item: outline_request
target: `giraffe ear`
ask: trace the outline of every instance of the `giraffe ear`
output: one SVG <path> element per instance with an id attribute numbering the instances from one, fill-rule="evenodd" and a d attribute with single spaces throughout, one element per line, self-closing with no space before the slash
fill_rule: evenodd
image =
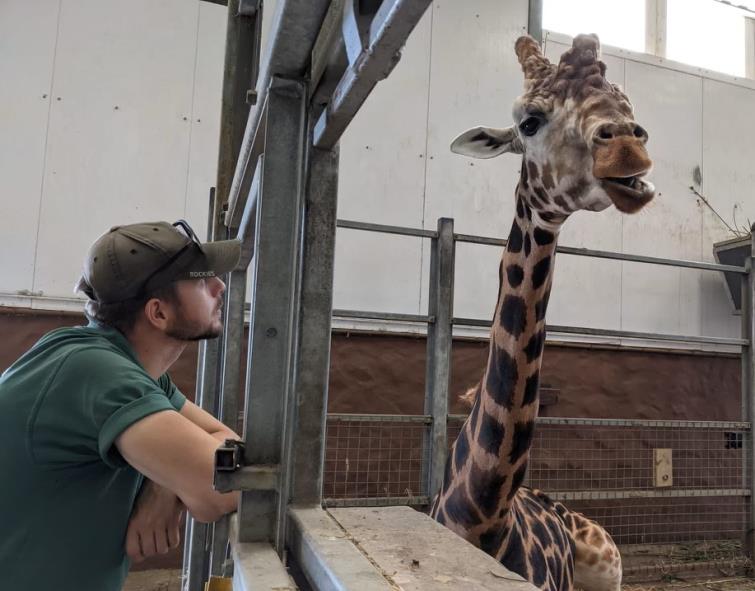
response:
<path id="1" fill-rule="evenodd" d="M 507 152 L 517 154 L 523 153 L 523 147 L 515 127 L 499 128 L 484 127 L 480 126 L 468 130 L 455 138 L 451 145 L 451 152 L 475 158 L 486 159 L 495 157 Z"/>

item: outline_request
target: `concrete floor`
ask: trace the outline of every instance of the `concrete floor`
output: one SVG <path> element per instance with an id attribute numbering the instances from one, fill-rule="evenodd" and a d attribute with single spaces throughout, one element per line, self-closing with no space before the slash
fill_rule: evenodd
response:
<path id="1" fill-rule="evenodd" d="M 150 570 L 131 572 L 128 576 L 122 591 L 180 591 L 181 587 L 181 571 L 178 569 L 174 570 L 162 569 L 157 570 Z"/>

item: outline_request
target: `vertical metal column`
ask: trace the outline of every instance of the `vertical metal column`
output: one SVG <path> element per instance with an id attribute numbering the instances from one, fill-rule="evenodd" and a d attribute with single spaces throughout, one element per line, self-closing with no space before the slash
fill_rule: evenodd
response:
<path id="1" fill-rule="evenodd" d="M 311 149 L 310 156 L 305 218 L 301 294 L 300 340 L 296 364 L 295 386 L 296 402 L 296 430 L 291 445 L 293 455 L 291 463 L 291 503 L 298 505 L 321 505 L 329 371 L 330 359 L 333 274 L 335 251 L 338 168 L 338 147 L 332 150 Z"/>
<path id="2" fill-rule="evenodd" d="M 749 433 L 749 487 L 751 491 L 750 500 L 750 519 L 746 539 L 749 545 L 750 556 L 755 558 L 755 414 L 755 224 L 751 229 L 751 251 L 750 256 L 745 262 L 745 267 L 748 273 L 742 277 L 742 337 L 748 340 L 748 344 L 742 347 L 742 387 L 743 399 L 747 401 L 747 419 L 751 423 Z"/>
<path id="3" fill-rule="evenodd" d="M 427 345 L 425 413 L 432 415 L 432 424 L 425 440 L 425 448 L 428 452 L 428 460 L 423 467 L 423 484 L 430 499 L 436 494 L 441 485 L 447 454 L 447 423 L 452 341 L 452 332 L 455 250 L 453 219 L 441 217 L 438 221 L 438 237 L 432 239 L 430 269 L 430 288 L 428 308 L 428 315 L 435 320 L 428 324 Z"/>
<path id="4" fill-rule="evenodd" d="M 528 7 L 528 34 L 540 43 L 542 44 L 543 40 L 543 29 L 542 25 L 543 5 L 543 0 L 529 0 Z"/>
<path id="5" fill-rule="evenodd" d="M 277 465 L 281 468 L 278 493 L 270 491 L 243 491 L 239 508 L 239 542 L 273 541 L 280 553 L 285 541 L 280 536 L 286 516 L 279 508 L 286 505 L 288 498 L 288 467 L 282 464 L 285 457 L 284 436 L 293 404 L 292 381 L 293 367 L 297 345 L 302 226 L 304 203 L 305 132 L 307 128 L 306 113 L 307 86 L 303 81 L 274 78 L 267 95 L 266 139 L 257 207 L 254 256 L 252 263 L 252 297 L 247 368 L 244 435 L 247 464 Z"/>
<path id="6" fill-rule="evenodd" d="M 208 538 L 211 528 L 206 524 L 198 522 L 187 515 L 184 539 L 182 582 L 182 591 L 201 591 L 209 571 Z M 198 348 L 198 357 L 195 402 L 199 407 L 211 414 L 216 413 L 220 372 L 221 348 L 218 339 L 200 341 Z M 214 214 L 216 201 L 216 190 L 212 187 L 209 198 L 207 239 L 213 240 L 218 230 Z"/>

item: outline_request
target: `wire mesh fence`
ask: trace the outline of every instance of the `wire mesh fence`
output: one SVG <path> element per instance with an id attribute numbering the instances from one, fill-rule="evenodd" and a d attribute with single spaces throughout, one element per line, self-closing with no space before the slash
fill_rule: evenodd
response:
<path id="1" fill-rule="evenodd" d="M 661 544 L 724 540 L 741 540 L 747 528 L 749 509 L 749 423 L 733 422 L 645 421 L 539 418 L 526 483 L 603 524 L 619 544 Z M 323 494 L 327 504 L 368 504 L 410 502 L 421 505 L 429 501 L 423 482 L 423 466 L 428 457 L 425 438 L 430 416 L 409 417 L 329 415 Z M 449 445 L 455 440 L 465 417 L 456 415 L 449 417 Z M 659 461 L 666 464 L 661 470 L 657 466 Z"/>

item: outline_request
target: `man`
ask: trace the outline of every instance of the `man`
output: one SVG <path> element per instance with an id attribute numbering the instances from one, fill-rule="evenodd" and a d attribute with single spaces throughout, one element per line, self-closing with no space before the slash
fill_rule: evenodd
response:
<path id="1" fill-rule="evenodd" d="M 172 225 L 164 222 L 116 226 L 92 244 L 78 288 L 89 297 L 85 310 L 90 321 L 87 327 L 61 328 L 47 334 L 0 376 L 0 432 L 3 438 L 0 453 L 0 588 L 42 591 L 120 591 L 131 560 L 165 552 L 179 543 L 179 524 L 184 507 L 199 521 L 211 522 L 236 509 L 238 493 L 220 494 L 212 488 L 214 452 L 222 440 L 239 436 L 185 398 L 165 374 L 190 341 L 219 337 L 222 330 L 221 307 L 225 284 L 217 277 L 235 268 L 240 256 L 240 243 L 231 240 L 201 244 L 187 223 L 180 221 Z"/>

